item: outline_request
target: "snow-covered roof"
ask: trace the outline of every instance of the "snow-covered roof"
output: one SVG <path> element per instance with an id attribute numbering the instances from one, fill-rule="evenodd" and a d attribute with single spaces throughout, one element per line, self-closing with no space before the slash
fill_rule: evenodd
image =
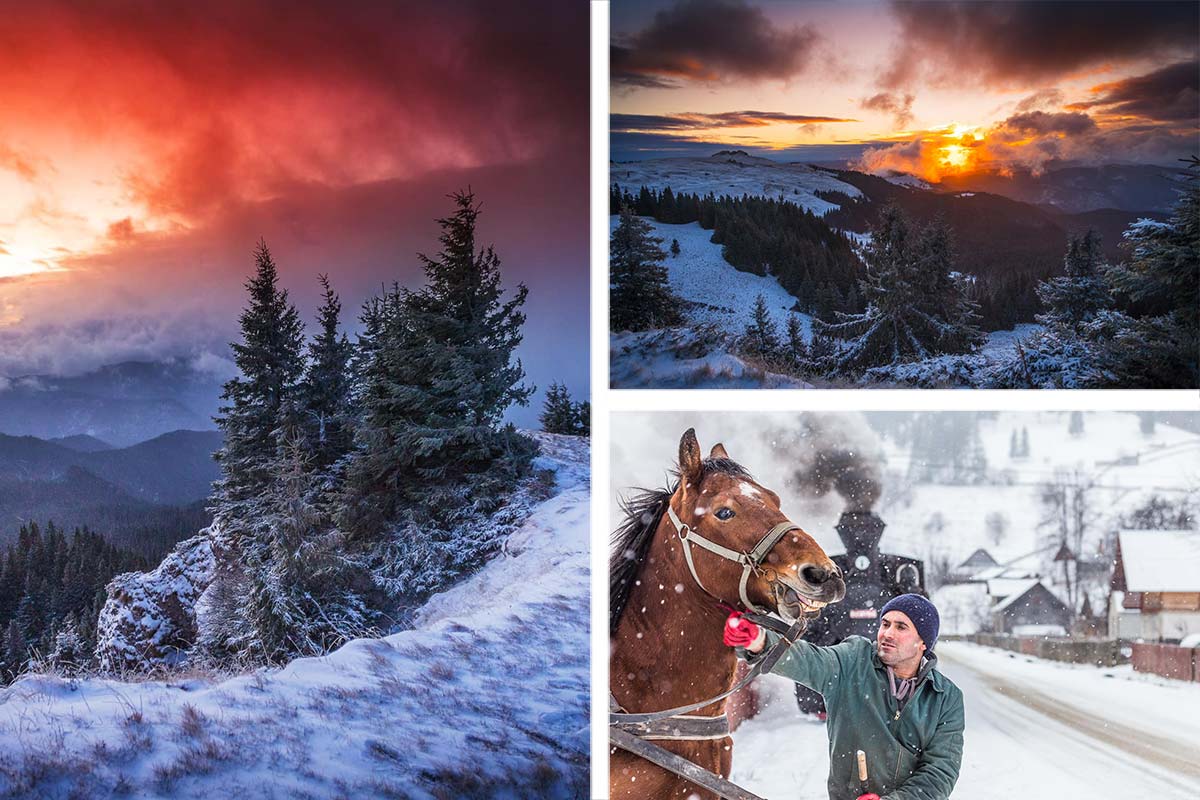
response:
<path id="1" fill-rule="evenodd" d="M 1000 578 L 987 581 L 987 591 L 990 596 L 998 598 L 1008 598 L 1022 594 L 1040 581 L 1034 578 Z"/>
<path id="2" fill-rule="evenodd" d="M 990 555 L 986 549 L 978 548 L 965 560 L 959 566 L 960 569 L 970 567 L 986 567 L 997 566 L 995 559 Z"/>
<path id="3" fill-rule="evenodd" d="M 992 613 L 1001 613 L 1023 597 L 1036 586 L 1042 585 L 1039 580 L 1027 580 L 1019 582 L 1025 584 L 1024 588 L 1012 591 L 1012 593 L 1007 595 L 1003 600 L 991 608 Z M 1043 585 L 1051 595 L 1057 597 L 1053 592 Z"/>
<path id="4" fill-rule="evenodd" d="M 1121 556 L 1127 589 L 1136 592 L 1200 592 L 1200 532 L 1189 530 L 1123 530 L 1118 533 Z"/>

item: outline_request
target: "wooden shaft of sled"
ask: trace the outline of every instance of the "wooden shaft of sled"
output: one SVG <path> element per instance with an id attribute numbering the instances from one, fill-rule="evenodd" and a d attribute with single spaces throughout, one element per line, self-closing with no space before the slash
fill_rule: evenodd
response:
<path id="1" fill-rule="evenodd" d="M 857 758 L 859 779 L 864 785 L 868 778 L 866 759 L 866 753 L 862 750 L 857 750 Z"/>

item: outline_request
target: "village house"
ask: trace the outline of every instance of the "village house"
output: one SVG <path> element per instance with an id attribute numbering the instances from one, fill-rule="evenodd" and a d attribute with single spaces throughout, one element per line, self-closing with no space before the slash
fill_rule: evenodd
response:
<path id="1" fill-rule="evenodd" d="M 1111 635 L 1121 639 L 1169 642 L 1178 642 L 1189 634 L 1200 633 L 1200 532 L 1189 530 L 1124 530 L 1118 532 L 1116 563 L 1112 579 L 1109 606 L 1109 628 Z"/>

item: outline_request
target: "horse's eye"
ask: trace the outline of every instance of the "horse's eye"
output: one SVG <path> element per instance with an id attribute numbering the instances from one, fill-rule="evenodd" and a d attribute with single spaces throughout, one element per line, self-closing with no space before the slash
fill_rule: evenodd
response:
<path id="1" fill-rule="evenodd" d="M 730 508 L 726 507 L 722 507 L 715 512 L 716 517 L 721 520 L 727 520 L 735 516 L 735 512 Z"/>

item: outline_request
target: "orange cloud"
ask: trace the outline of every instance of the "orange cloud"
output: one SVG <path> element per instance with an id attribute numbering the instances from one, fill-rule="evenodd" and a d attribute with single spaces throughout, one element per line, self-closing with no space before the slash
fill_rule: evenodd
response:
<path id="1" fill-rule="evenodd" d="M 75 250 L 112 247 L 108 224 L 127 217 L 138 230 L 164 231 L 202 226 L 230 204 L 268 200 L 303 185 L 344 187 L 372 181 L 408 178 L 434 170 L 523 161 L 572 148 L 587 137 L 587 8 L 578 4 L 545 2 L 529 12 L 537 24 L 517 20 L 512 10 L 482 0 L 444 4 L 362 4 L 349 13 L 330 2 L 268 0 L 180 5 L 137 0 L 114 7 L 94 3 L 50 0 L 9 16 L 0 37 L 0 235 L 42 258 L 53 258 L 46 245 L 55 239 Z M 70 218 L 50 223 L 43 209 L 55 209 Z M 16 225 L 17 218 L 34 219 L 39 225 Z"/>

